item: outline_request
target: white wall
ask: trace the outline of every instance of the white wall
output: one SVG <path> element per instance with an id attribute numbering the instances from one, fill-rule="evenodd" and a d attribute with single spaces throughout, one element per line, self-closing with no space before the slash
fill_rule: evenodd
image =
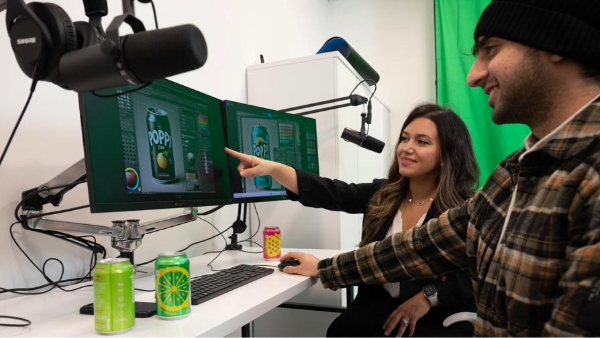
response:
<path id="1" fill-rule="evenodd" d="M 258 62 L 261 53 L 268 62 L 314 54 L 330 36 L 342 36 L 380 73 L 378 96 L 390 107 L 392 114 L 389 144 L 394 144 L 401 124 L 410 108 L 418 102 L 435 99 L 434 80 L 433 1 L 418 0 L 188 0 L 155 0 L 160 28 L 192 22 L 205 36 L 208 47 L 208 61 L 201 69 L 171 77 L 177 82 L 219 98 L 246 102 L 245 68 Z M 82 140 L 76 94 L 62 89 L 52 83 L 40 82 L 6 157 L 0 167 L 0 229 L 0 287 L 8 288 L 37 286 L 44 280 L 13 244 L 8 229 L 14 220 L 13 211 L 23 191 L 44 183 L 83 157 Z M 30 80 L 18 68 L 6 31 L 5 15 L 0 15 L 0 108 L 0 149 L 4 147 L 28 95 Z M 15 234 L 18 242 L 39 266 L 49 257 L 58 257 L 65 265 L 65 277 L 77 276 L 85 272 L 89 261 L 89 252 L 45 236 L 22 231 L 17 224 Z M 197 221 L 145 236 L 141 247 L 135 251 L 137 262 L 153 259 L 158 252 L 179 249 L 216 233 L 208 223 Z M 53 217 L 62 220 L 108 225 L 112 219 L 140 218 L 143 222 L 177 213 L 181 210 L 169 210 L 104 214 L 90 214 L 86 209 Z M 86 186 L 69 191 L 59 209 L 46 205 L 45 212 L 89 203 Z M 238 209 L 230 205 L 207 218 L 219 229 L 226 229 L 234 220 Z M 82 1 L 56 1 L 74 21 L 86 20 Z M 136 3 L 136 14 L 145 24 L 147 29 L 154 29 L 151 5 Z M 192 256 L 223 247 L 224 241 L 220 238 L 194 247 L 187 252 Z M 108 0 L 109 14 L 102 22 L 106 28 L 115 15 L 122 13 L 121 0 Z M 49 262 L 47 269 L 53 278 L 57 278 L 61 270 L 56 262 Z M 107 237 L 97 239 L 108 248 L 110 256 L 116 256 Z"/>

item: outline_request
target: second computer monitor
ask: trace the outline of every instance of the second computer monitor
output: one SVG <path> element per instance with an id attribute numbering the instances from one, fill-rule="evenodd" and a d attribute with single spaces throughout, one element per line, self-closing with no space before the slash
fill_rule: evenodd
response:
<path id="1" fill-rule="evenodd" d="M 315 174 L 319 174 L 316 122 L 314 119 L 251 105 L 225 100 L 222 105 L 225 118 L 228 148 L 258 157 L 286 164 Z M 285 188 L 269 176 L 259 176 L 252 178 L 242 178 L 236 169 L 240 161 L 230 158 L 230 170 L 233 202 L 239 203 L 282 200 L 287 199 Z"/>

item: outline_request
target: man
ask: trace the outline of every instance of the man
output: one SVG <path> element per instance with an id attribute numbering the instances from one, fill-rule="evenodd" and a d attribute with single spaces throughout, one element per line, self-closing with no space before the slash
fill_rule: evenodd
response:
<path id="1" fill-rule="evenodd" d="M 473 282 L 477 306 L 475 336 L 600 335 L 600 181 L 600 0 L 493 0 L 483 13 L 475 30 L 475 62 L 468 76 L 469 86 L 483 88 L 493 109 L 492 120 L 498 124 L 519 123 L 528 125 L 532 131 L 525 141 L 524 148 L 508 156 L 496 169 L 482 190 L 461 207 L 452 209 L 427 224 L 321 262 L 299 253 L 290 253 L 281 259 L 298 258 L 303 264 L 287 268 L 286 272 L 319 277 L 324 287 L 331 289 L 364 283 L 388 283 L 410 278 L 438 275 L 468 266 Z M 416 319 L 397 314 L 385 323 L 387 335 L 397 325 L 406 325 Z"/>

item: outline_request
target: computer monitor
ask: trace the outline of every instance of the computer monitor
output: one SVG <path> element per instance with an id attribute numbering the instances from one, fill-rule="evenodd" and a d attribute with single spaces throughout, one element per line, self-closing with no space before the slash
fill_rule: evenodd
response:
<path id="1" fill-rule="evenodd" d="M 223 100 L 223 112 L 225 117 L 227 141 L 228 147 L 237 151 L 289 165 L 315 174 L 319 174 L 316 120 L 311 118 L 246 104 L 225 100 Z M 242 178 L 236 169 L 240 161 L 230 158 L 230 171 L 233 203 L 240 203 L 285 200 L 286 196 L 285 188 L 269 176 L 262 176 L 251 178 Z"/>
<path id="2" fill-rule="evenodd" d="M 91 212 L 105 212 L 232 204 L 227 155 L 223 151 L 225 144 L 224 125 L 220 100 L 169 80 L 158 80 L 146 87 L 130 93 L 108 98 L 99 97 L 91 93 L 80 94 L 80 107 L 84 144 L 84 151 Z M 102 95 L 122 93 L 133 88 L 123 87 L 112 90 L 102 91 Z"/>

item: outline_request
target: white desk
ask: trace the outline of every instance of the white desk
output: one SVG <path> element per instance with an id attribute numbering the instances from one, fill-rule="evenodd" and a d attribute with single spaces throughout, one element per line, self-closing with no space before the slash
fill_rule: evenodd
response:
<path id="1" fill-rule="evenodd" d="M 176 320 L 162 320 L 155 316 L 148 318 L 136 318 L 136 323 L 133 329 L 122 334 L 122 336 L 225 336 L 255 319 L 317 283 L 319 280 L 297 275 L 288 275 L 276 269 L 273 273 L 199 305 L 192 306 L 191 316 Z M 82 305 L 93 302 L 93 291 L 92 286 L 72 292 L 54 290 L 46 294 L 22 296 L 0 301 L 0 314 L 27 318 L 33 323 L 28 327 L 0 327 L 0 336 L 59 336 L 63 337 L 76 336 L 103 336 L 95 333 L 93 316 L 79 314 L 79 309 Z M 235 251 L 225 251 L 212 263 L 213 269 L 221 269 L 240 264 L 278 265 L 278 261 L 264 261 L 261 254 Z M 190 259 L 190 272 L 194 276 L 210 273 L 210 268 L 205 265 L 217 255 L 212 253 Z M 303 249 L 283 249 L 284 253 L 290 251 L 301 251 L 311 253 L 320 258 L 330 257 L 343 251 L 337 250 Z M 135 279 L 135 288 L 154 289 L 154 275 Z M 154 293 L 136 291 L 136 301 L 154 301 Z M 247 250 L 256 250 L 256 248 L 243 248 Z"/>

